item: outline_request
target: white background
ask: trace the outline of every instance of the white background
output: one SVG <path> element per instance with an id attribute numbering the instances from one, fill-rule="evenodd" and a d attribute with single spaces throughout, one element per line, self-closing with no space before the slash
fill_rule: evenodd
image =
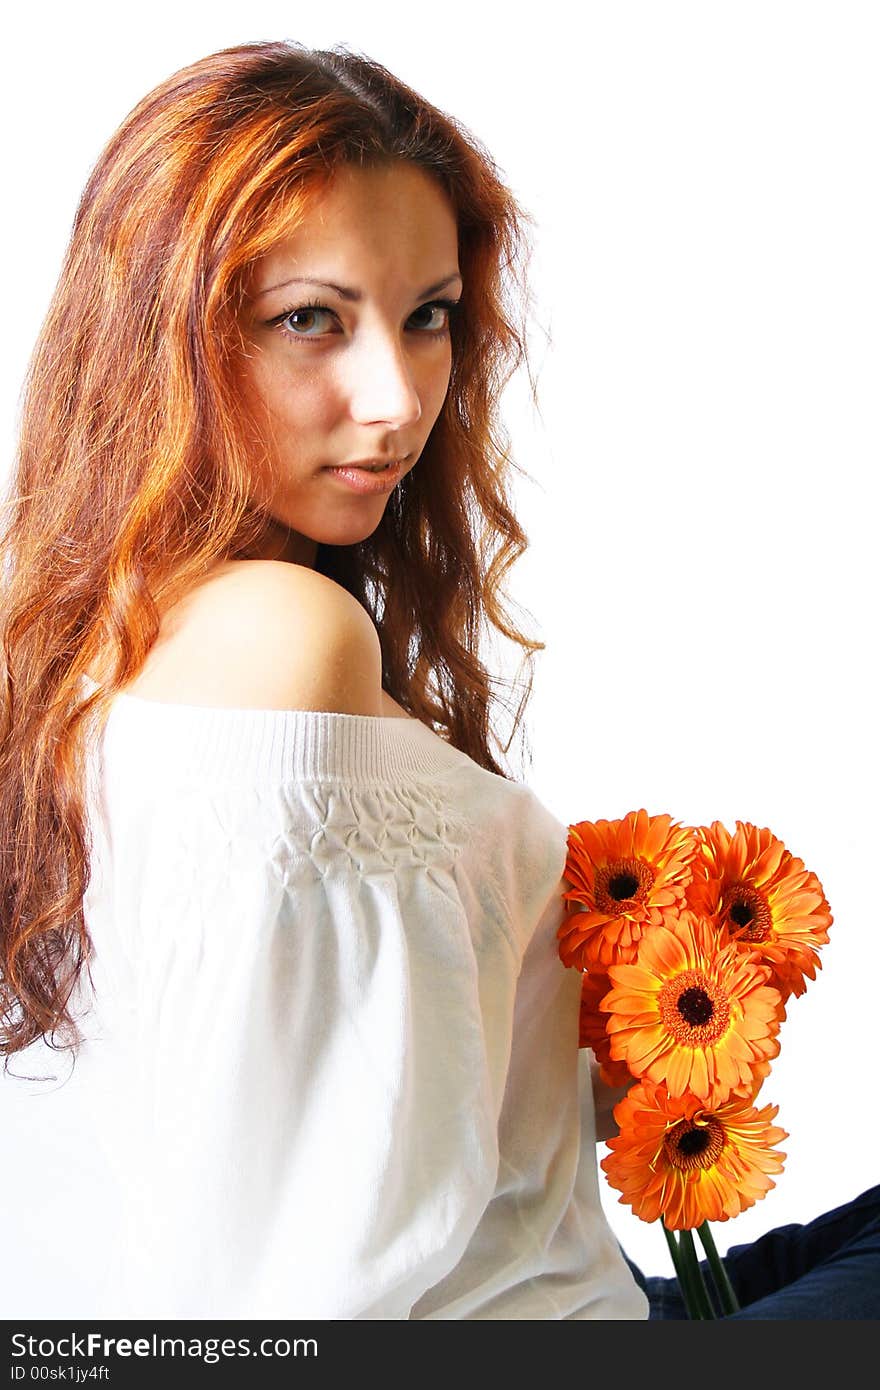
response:
<path id="1" fill-rule="evenodd" d="M 779 1059 L 760 1096 L 779 1105 L 789 1159 L 775 1191 L 743 1216 L 714 1230 L 721 1250 L 787 1221 L 805 1221 L 878 1181 L 873 1055 L 878 999 L 876 573 L 880 248 L 880 12 L 874 3 L 764 0 L 541 4 L 536 28 L 513 24 L 509 6 L 324 3 L 158 3 L 135 8 L 82 2 L 39 6 L 8 21 L 2 104 L 4 143 L 2 444 L 9 469 L 23 370 L 55 283 L 79 194 L 101 148 L 134 103 L 179 67 L 232 43 L 288 37 L 318 48 L 344 42 L 381 62 L 476 134 L 535 220 L 533 357 L 541 405 L 536 416 L 522 375 L 509 388 L 505 412 L 516 458 L 535 481 L 516 483 L 517 510 L 532 542 L 509 584 L 527 629 L 543 639 L 527 726 L 534 757 L 528 781 L 561 821 L 618 817 L 640 807 L 691 823 L 742 819 L 768 826 L 820 876 L 836 918 L 820 977 L 791 1008 Z M 58 1232 L 59 1198 L 33 1199 L 26 1114 L 5 1083 L 1 1179 L 5 1194 L 23 1193 L 3 1214 L 6 1267 L 44 1288 L 43 1317 L 72 1315 L 64 1292 L 76 1263 L 58 1245 L 86 1240 L 102 1214 L 84 1136 L 73 1159 L 60 1132 L 54 1178 L 65 1188 L 65 1225 Z M 608 1216 L 629 1253 L 651 1273 L 670 1269 L 661 1232 L 639 1222 L 605 1189 Z"/>

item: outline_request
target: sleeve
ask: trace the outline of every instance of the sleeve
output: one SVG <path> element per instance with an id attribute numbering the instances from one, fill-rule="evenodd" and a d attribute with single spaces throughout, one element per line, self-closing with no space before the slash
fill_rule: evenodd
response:
<path id="1" fill-rule="evenodd" d="M 119 1108 L 120 1169 L 126 1173 L 117 1316 L 161 1318 L 407 1318 L 414 1301 L 454 1265 L 493 1192 L 498 1165 L 496 1115 L 480 1010 L 480 981 L 455 867 L 468 832 L 423 778 L 403 787 L 353 787 L 330 781 L 263 790 L 184 784 L 116 838 L 117 921 L 135 979 L 129 1078 Z"/>
<path id="2" fill-rule="evenodd" d="M 463 1257 L 454 1270 L 415 1305 L 411 1317 L 431 1319 L 641 1319 L 647 1316 L 647 1301 L 636 1285 L 603 1212 L 599 1196 L 594 1109 L 587 1051 L 578 1048 L 580 973 L 561 964 L 556 933 L 564 910 L 561 879 L 547 900 L 523 957 L 515 1000 L 511 1054 L 499 1125 L 500 1164 L 496 1189 Z"/>

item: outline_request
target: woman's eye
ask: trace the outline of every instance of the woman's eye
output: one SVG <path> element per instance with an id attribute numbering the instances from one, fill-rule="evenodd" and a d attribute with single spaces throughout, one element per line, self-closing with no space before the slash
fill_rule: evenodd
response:
<path id="1" fill-rule="evenodd" d="M 325 306 L 318 304 L 307 304 L 284 312 L 275 322 L 284 325 L 290 335 L 295 337 L 316 336 L 315 334 L 302 333 L 294 331 L 292 321 L 298 319 L 313 319 L 323 314 L 332 314 L 331 310 Z"/>
<path id="2" fill-rule="evenodd" d="M 436 330 L 443 331 L 448 325 L 452 312 L 457 306 L 457 301 L 435 301 L 423 305 L 414 312 L 418 315 L 427 312 L 431 316 L 441 315 L 440 322 L 435 319 L 433 325 Z"/>
<path id="3" fill-rule="evenodd" d="M 324 337 L 325 333 L 318 331 L 308 331 L 315 328 L 316 320 L 319 327 L 322 316 L 335 317 L 334 311 L 327 306 L 316 302 L 309 302 L 284 311 L 271 321 L 271 326 L 281 328 L 288 341 L 309 340 Z M 440 336 L 449 332 L 451 319 L 460 301 L 438 300 L 421 305 L 410 318 L 423 317 L 423 321 L 415 330 L 422 336 Z"/>

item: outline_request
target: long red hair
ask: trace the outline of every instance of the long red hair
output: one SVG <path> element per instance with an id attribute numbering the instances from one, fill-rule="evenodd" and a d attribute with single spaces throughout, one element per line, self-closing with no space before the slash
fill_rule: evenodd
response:
<path id="1" fill-rule="evenodd" d="M 240 45 L 211 55 L 170 76 L 135 107 L 101 153 L 82 194 L 61 272 L 26 377 L 19 445 L 0 543 L 3 683 L 0 687 L 0 1048 L 8 1057 L 40 1038 L 76 1048 L 81 1040 L 68 1004 L 91 947 L 83 915 L 90 847 L 83 792 L 87 761 L 86 722 L 104 723 L 115 692 L 135 678 L 158 634 L 160 614 L 223 559 L 248 557 L 272 520 L 250 498 L 256 446 L 243 414 L 232 368 L 242 345 L 239 315 L 250 266 L 310 212 L 338 166 L 413 161 L 440 183 L 457 215 L 464 294 L 454 330 L 448 395 L 417 467 L 398 484 L 373 535 L 349 547 L 318 546 L 315 566 L 355 595 L 375 620 L 383 655 L 383 684 L 398 703 L 484 767 L 506 777 L 488 742 L 507 754 L 531 692 L 530 671 L 505 744 L 491 728 L 497 684 L 479 657 L 489 625 L 520 647 L 520 670 L 545 644 L 520 633 L 500 592 L 504 575 L 528 545 L 507 492 L 512 460 L 497 408 L 504 385 L 526 358 L 528 217 L 475 137 L 371 59 L 340 46 L 327 52 L 279 41 Z M 115 673 L 86 701 L 79 680 L 105 649 L 116 659 Z"/>

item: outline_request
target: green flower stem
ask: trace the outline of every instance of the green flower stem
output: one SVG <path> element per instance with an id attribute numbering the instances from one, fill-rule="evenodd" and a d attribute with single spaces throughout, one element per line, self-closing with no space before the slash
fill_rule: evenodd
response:
<path id="1" fill-rule="evenodd" d="M 704 1248 L 724 1313 L 729 1314 L 738 1311 L 740 1306 L 724 1265 L 723 1260 L 719 1254 L 712 1235 L 708 1221 L 704 1221 L 696 1230 Z"/>
<path id="2" fill-rule="evenodd" d="M 661 1218 L 661 1224 L 667 1243 L 674 1268 L 675 1273 L 677 1278 L 681 1279 L 681 1263 L 679 1254 L 677 1241 L 674 1233 L 667 1228 Z"/>
<path id="3" fill-rule="evenodd" d="M 703 1319 L 715 1319 L 715 1314 L 696 1253 L 691 1229 L 683 1229 L 679 1234 L 679 1245 L 682 1263 L 694 1295 L 694 1303 L 699 1317 Z"/>
<path id="4" fill-rule="evenodd" d="M 692 1320 L 698 1320 L 704 1316 L 699 1310 L 698 1301 L 692 1278 L 684 1263 L 678 1241 L 674 1232 L 668 1229 L 661 1217 L 661 1224 L 672 1261 L 675 1273 L 688 1316 Z"/>

